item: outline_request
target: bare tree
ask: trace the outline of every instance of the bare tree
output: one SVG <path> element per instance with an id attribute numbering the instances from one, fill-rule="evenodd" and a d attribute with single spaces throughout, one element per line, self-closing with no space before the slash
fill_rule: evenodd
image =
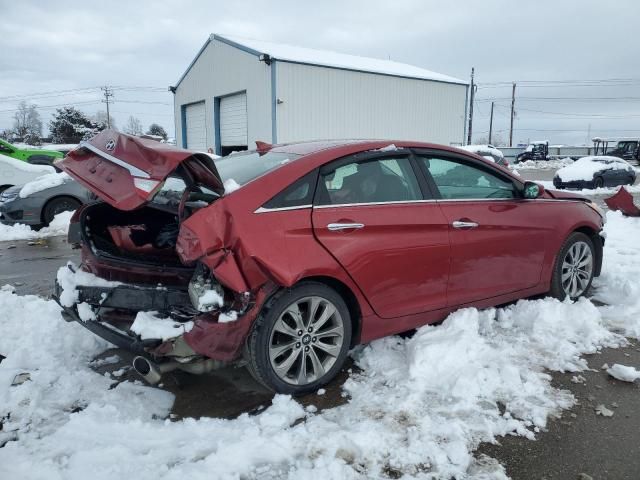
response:
<path id="1" fill-rule="evenodd" d="M 17 110 L 14 115 L 14 123 L 13 130 L 15 135 L 24 139 L 29 139 L 31 143 L 39 143 L 42 132 L 42 122 L 36 106 L 35 104 L 27 105 L 26 101 L 21 101 L 18 105 Z"/>
<path id="2" fill-rule="evenodd" d="M 125 127 L 124 128 L 124 132 L 131 135 L 141 135 L 143 132 L 142 125 L 139 119 L 133 116 L 130 116 Z"/>
<path id="3" fill-rule="evenodd" d="M 104 111 L 100 110 L 95 113 L 92 118 L 93 122 L 100 125 L 105 125 L 105 129 L 107 124 L 110 124 L 111 128 L 117 130 L 116 124 L 114 119 L 110 114 L 109 117 L 110 122 L 107 122 L 107 113 Z"/>

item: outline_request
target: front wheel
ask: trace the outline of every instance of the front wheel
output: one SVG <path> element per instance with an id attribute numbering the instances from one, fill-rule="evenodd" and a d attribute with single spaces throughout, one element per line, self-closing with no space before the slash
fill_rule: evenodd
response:
<path id="1" fill-rule="evenodd" d="M 75 210 L 81 206 L 80 202 L 70 197 L 58 197 L 49 201 L 46 205 L 43 211 L 42 216 L 43 225 L 48 226 L 53 220 L 55 216 L 62 212 Z"/>
<path id="2" fill-rule="evenodd" d="M 344 364 L 351 342 L 351 319 L 349 311 L 342 297 L 335 291 L 324 284 L 313 282 L 304 282 L 267 303 L 258 317 L 247 342 L 247 358 L 249 370 L 258 381 L 271 390 L 280 393 L 298 395 L 314 391 L 334 378 Z"/>
<path id="3" fill-rule="evenodd" d="M 567 239 L 563 245 L 556 259 L 552 276 L 551 291 L 551 295 L 561 300 L 569 297 L 572 301 L 587 294 L 590 288 L 594 277 L 595 265 L 595 251 L 592 240 L 585 234 L 578 232 L 574 232 Z"/>

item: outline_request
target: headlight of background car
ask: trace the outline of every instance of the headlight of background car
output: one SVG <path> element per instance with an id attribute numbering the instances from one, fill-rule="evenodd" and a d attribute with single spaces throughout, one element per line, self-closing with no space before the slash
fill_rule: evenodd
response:
<path id="1" fill-rule="evenodd" d="M 0 203 L 6 203 L 15 200 L 18 196 L 18 192 L 10 192 L 12 193 L 6 192 L 2 192 L 0 195 Z"/>

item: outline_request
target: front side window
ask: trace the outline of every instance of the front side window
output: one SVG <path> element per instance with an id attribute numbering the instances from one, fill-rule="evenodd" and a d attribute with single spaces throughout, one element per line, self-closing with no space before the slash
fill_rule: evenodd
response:
<path id="1" fill-rule="evenodd" d="M 318 196 L 318 204 L 326 205 L 372 203 L 418 200 L 422 199 L 418 183 L 408 158 L 404 157 L 394 157 L 369 160 L 363 160 L 345 164 L 322 174 Z"/>
<path id="2" fill-rule="evenodd" d="M 428 171 L 438 190 L 442 199 L 503 199 L 516 197 L 516 190 L 513 183 L 483 169 L 467 164 L 448 159 L 423 157 L 420 160 Z"/>

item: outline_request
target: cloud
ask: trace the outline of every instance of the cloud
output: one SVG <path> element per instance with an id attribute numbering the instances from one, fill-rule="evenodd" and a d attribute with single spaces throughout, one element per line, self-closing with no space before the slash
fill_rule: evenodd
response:
<path id="1" fill-rule="evenodd" d="M 394 2 L 361 0 L 312 2 L 288 1 L 171 1 L 167 0 L 115 1 L 99 4 L 68 0 L 49 2 L 0 0 L 0 129 L 11 126 L 14 103 L 3 97 L 103 85 L 119 85 L 165 87 L 175 83 L 211 32 L 217 32 L 407 62 L 457 77 L 468 78 L 471 67 L 475 66 L 479 84 L 546 79 L 640 78 L 640 43 L 634 39 L 640 4 L 633 0 L 618 0 L 605 5 L 595 0 L 538 1 L 532 2 L 501 0 L 472 1 L 400 0 Z M 544 101 L 518 100 L 517 141 L 546 134 L 547 129 L 554 143 L 584 142 L 590 123 L 592 134 L 636 129 L 640 135 L 640 118 L 589 118 L 585 115 L 604 113 L 610 116 L 639 113 L 640 100 Z M 173 130 L 171 105 L 117 103 L 118 99 L 173 103 L 169 92 L 119 92 L 113 110 L 118 124 L 123 125 L 130 114 L 137 115 L 145 126 L 155 120 Z M 629 86 L 593 87 L 518 87 L 518 95 L 533 97 L 634 97 L 640 83 Z M 39 106 L 66 102 L 94 100 L 95 104 L 82 106 L 88 113 L 103 108 L 98 88 L 91 94 L 38 99 Z M 478 99 L 505 98 L 511 94 L 509 87 L 479 89 Z M 508 123 L 507 101 L 499 99 L 494 128 L 504 130 Z M 476 132 L 488 129 L 488 103 L 478 103 Z M 534 112 L 525 109 L 586 114 L 570 117 Z M 41 110 L 46 118 L 51 110 Z"/>

